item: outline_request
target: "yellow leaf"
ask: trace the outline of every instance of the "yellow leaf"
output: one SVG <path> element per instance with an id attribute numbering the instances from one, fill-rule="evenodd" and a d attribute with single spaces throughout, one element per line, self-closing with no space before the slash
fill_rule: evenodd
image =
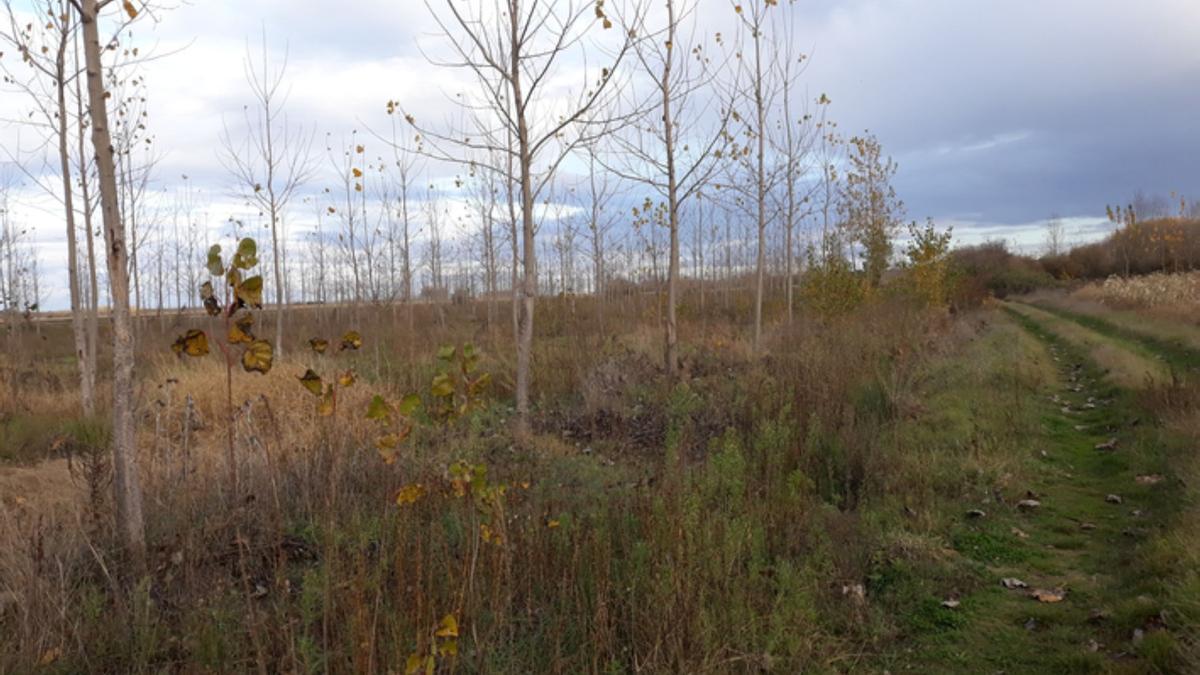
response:
<path id="1" fill-rule="evenodd" d="M 261 276 L 257 275 L 246 279 L 236 286 L 235 291 L 237 297 L 245 304 L 254 307 L 262 307 L 262 299 L 263 281 Z"/>
<path id="2" fill-rule="evenodd" d="M 343 373 L 339 376 L 338 381 L 343 388 L 352 386 L 355 381 L 355 373 L 351 370 Z"/>
<path id="3" fill-rule="evenodd" d="M 1033 591 L 1030 596 L 1042 603 L 1059 603 L 1065 599 L 1065 592 L 1060 590 L 1045 590 L 1039 589 Z"/>
<path id="4" fill-rule="evenodd" d="M 445 657 L 453 657 L 457 655 L 457 639 L 450 639 L 445 641 L 439 646 L 438 651 L 439 655 Z"/>
<path id="5" fill-rule="evenodd" d="M 320 396 L 322 392 L 322 382 L 320 376 L 311 369 L 308 369 L 303 376 L 298 378 L 303 387 L 315 396 Z"/>
<path id="6" fill-rule="evenodd" d="M 344 349 L 356 350 L 362 347 L 362 336 L 356 331 L 349 331 L 342 336 L 341 348 Z"/>
<path id="7" fill-rule="evenodd" d="M 362 177 L 363 173 L 360 169 L 356 168 L 352 168 L 352 173 L 354 178 L 358 178 Z"/>
<path id="8" fill-rule="evenodd" d="M 310 347 L 312 351 L 318 354 L 324 354 L 328 347 L 328 341 L 322 338 L 311 338 L 309 341 Z"/>
<path id="9" fill-rule="evenodd" d="M 273 351 L 272 346 L 269 341 L 263 340 L 254 340 L 247 346 L 242 355 L 242 363 L 243 367 L 246 372 L 258 372 L 264 374 L 268 373 L 272 367 L 273 355 Z"/>
<path id="10" fill-rule="evenodd" d="M 58 648 L 52 648 L 45 651 L 39 659 L 39 666 L 48 666 L 57 661 L 61 654 L 61 650 Z"/>
<path id="11" fill-rule="evenodd" d="M 550 519 L 547 523 L 547 527 L 551 529 L 558 528 L 560 525 L 560 521 L 556 519 Z"/>
<path id="12" fill-rule="evenodd" d="M 412 484 L 403 487 L 398 492 L 395 500 L 397 505 L 401 506 L 417 502 L 424 494 L 424 487 L 420 484 Z M 457 628 L 455 624 L 455 631 L 453 635 L 457 636 Z M 440 630 L 437 635 L 442 635 Z M 443 627 L 446 622 L 443 619 Z"/>
<path id="13" fill-rule="evenodd" d="M 200 330 L 193 329 L 187 331 L 184 335 L 178 338 L 172 346 L 173 351 L 178 355 L 186 354 L 192 357 L 207 355 L 209 350 L 206 334 Z"/>
<path id="14" fill-rule="evenodd" d="M 124 0 L 123 7 L 125 11 L 131 20 L 137 18 L 139 11 L 130 0 Z"/>
<path id="15" fill-rule="evenodd" d="M 244 312 L 229 328 L 228 331 L 227 339 L 230 344 L 245 344 L 253 342 L 255 339 L 251 331 L 253 323 L 253 315 Z"/>
<path id="16" fill-rule="evenodd" d="M 332 416 L 334 412 L 334 399 L 331 393 L 333 388 L 329 388 L 317 404 L 317 411 L 320 416 L 327 417 Z"/>
<path id="17" fill-rule="evenodd" d="M 442 620 L 439 628 L 435 633 L 435 637 L 458 637 L 459 635 L 457 620 L 452 614 L 447 614 Z"/>
<path id="18" fill-rule="evenodd" d="M 412 654 L 406 659 L 405 675 L 414 675 L 424 666 L 424 658 L 419 654 Z"/>

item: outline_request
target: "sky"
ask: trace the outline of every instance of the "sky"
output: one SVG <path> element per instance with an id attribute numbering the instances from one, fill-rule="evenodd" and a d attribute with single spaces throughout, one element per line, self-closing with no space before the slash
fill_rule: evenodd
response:
<path id="1" fill-rule="evenodd" d="M 1183 0 L 795 0 L 785 11 L 794 13 L 797 45 L 811 57 L 800 83 L 813 99 L 824 92 L 833 102 L 828 112 L 846 134 L 870 129 L 900 165 L 894 184 L 910 218 L 952 225 L 959 244 L 1000 237 L 1030 249 L 1041 241 L 1044 220 L 1055 213 L 1066 220 L 1068 238 L 1081 241 L 1106 232 L 1105 204 L 1128 200 L 1135 191 L 1200 195 L 1200 1 Z M 316 130 L 321 149 L 327 132 L 335 139 L 386 127 L 385 102 L 402 99 L 410 109 L 441 111 L 463 76 L 431 66 L 422 52 L 436 51 L 440 40 L 421 0 L 347 0 L 338 4 L 315 0 L 203 0 L 156 13 L 157 23 L 144 22 L 133 35 L 138 46 L 159 57 L 146 64 L 151 129 L 162 157 L 155 170 L 157 190 L 172 190 L 183 174 L 209 198 L 215 223 L 240 209 L 216 154 L 223 124 L 238 125 L 243 105 L 252 103 L 241 70 L 246 48 L 266 33 L 276 59 L 288 51 L 289 118 Z M 65 249 L 60 218 L 28 182 L 13 193 L 13 215 L 33 230 L 45 276 L 46 307 L 65 306 Z M 700 32 L 729 31 L 733 17 L 730 0 L 697 0 Z M 6 151 L 29 146 L 30 133 L 11 122 L 0 122 L 0 142 Z M 0 120 L 19 118 L 29 105 L 10 90 L 0 89 Z"/>

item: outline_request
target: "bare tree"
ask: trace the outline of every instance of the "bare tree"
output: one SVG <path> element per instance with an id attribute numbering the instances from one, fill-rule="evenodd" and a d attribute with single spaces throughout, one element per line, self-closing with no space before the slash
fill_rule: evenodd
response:
<path id="1" fill-rule="evenodd" d="M 265 31 L 260 42 L 261 54 L 256 64 L 248 45 L 243 64 L 245 80 L 254 99 L 254 106 L 244 106 L 244 137 L 240 143 L 235 141 L 228 127 L 223 127 L 221 160 L 227 171 L 234 176 L 239 194 L 267 217 L 272 241 L 272 267 L 276 303 L 275 340 L 276 355 L 283 354 L 283 331 L 285 319 L 285 243 L 280 240 L 287 209 L 296 192 L 311 176 L 315 167 L 311 151 L 314 133 L 290 124 L 285 111 L 288 93 L 284 88 L 288 62 L 288 52 L 286 46 L 280 65 L 273 67 Z"/>
<path id="2" fill-rule="evenodd" d="M 92 144 L 95 155 L 110 290 L 113 339 L 113 461 L 117 527 L 136 567 L 141 569 L 145 560 L 145 540 L 140 479 L 137 455 L 133 369 L 134 365 L 134 337 L 130 312 L 129 257 L 125 227 L 120 217 L 117 173 L 108 116 L 105 74 L 99 30 L 102 8 L 108 6 L 112 0 L 79 0 L 74 6 L 79 15 L 82 28 Z M 124 5 L 132 20 L 138 11 L 131 2 Z"/>
<path id="3" fill-rule="evenodd" d="M 652 186 L 666 202 L 664 225 L 668 228 L 667 299 L 664 327 L 664 358 L 667 370 L 673 377 L 678 371 L 678 341 L 677 310 L 680 280 L 680 227 L 681 211 L 688 200 L 698 194 L 716 170 L 727 138 L 728 108 L 715 115 L 704 106 L 691 106 L 697 96 L 704 94 L 714 75 L 712 65 L 702 43 L 695 36 L 695 0 L 665 0 L 664 27 L 651 32 L 643 15 L 634 15 L 633 22 L 622 27 L 631 34 L 651 34 L 652 38 L 636 41 L 634 52 L 642 74 L 652 82 L 656 94 L 645 116 L 627 128 L 629 133 L 612 136 L 617 153 L 614 161 L 605 163 L 623 178 Z M 705 129 L 705 120 L 712 120 L 711 128 Z"/>
<path id="4" fill-rule="evenodd" d="M 779 22 L 782 35 L 776 34 L 775 48 L 781 55 L 776 64 L 776 80 L 781 90 L 781 115 L 773 142 L 775 152 L 781 157 L 784 188 L 782 198 L 783 202 L 779 209 L 783 216 L 783 268 L 788 324 L 794 321 L 794 274 L 795 232 L 797 224 L 807 215 L 803 212 L 821 183 L 811 183 L 806 190 L 802 182 L 809 169 L 807 165 L 815 135 L 819 130 L 812 123 L 814 117 L 806 109 L 796 110 L 797 79 L 803 72 L 806 56 L 797 52 L 793 21 L 786 20 Z M 823 106 L 829 100 L 822 96 L 818 104 Z"/>
<path id="5" fill-rule="evenodd" d="M 1045 223 L 1046 236 L 1045 241 L 1046 255 L 1053 257 L 1057 257 L 1063 253 L 1065 248 L 1065 226 L 1062 218 L 1056 213 L 1050 216 Z"/>
<path id="6" fill-rule="evenodd" d="M 594 148 L 587 146 L 588 169 L 586 197 L 588 214 L 587 228 L 590 235 L 590 244 L 593 273 L 592 292 L 595 298 L 600 329 L 604 332 L 604 312 L 606 297 L 606 252 L 609 233 L 616 224 L 614 215 L 607 209 L 616 192 L 615 181 L 611 181 L 608 174 L 597 171 L 597 160 Z"/>
<path id="7" fill-rule="evenodd" d="M 538 290 L 535 205 L 543 191 L 553 180 L 561 163 L 578 147 L 611 130 L 617 120 L 611 112 L 600 116 L 599 111 L 611 110 L 614 76 L 635 40 L 627 34 L 620 35 L 606 65 L 597 73 L 586 68 L 586 37 L 593 24 L 612 27 L 600 2 L 577 0 L 499 0 L 493 4 L 482 0 L 469 3 L 447 0 L 435 11 L 434 0 L 425 1 L 454 55 L 447 61 L 432 59 L 435 64 L 468 71 L 479 86 L 479 93 L 458 99 L 470 110 L 490 114 L 489 127 L 481 134 L 476 129 L 442 133 L 421 127 L 433 156 L 465 164 L 492 151 L 512 159 L 516 170 L 507 172 L 517 181 L 521 219 L 521 261 L 523 269 L 517 348 L 516 399 L 518 436 L 528 433 L 535 300 Z M 575 54 L 585 63 L 584 80 L 575 92 L 567 92 L 553 79 L 561 75 L 561 66 Z M 415 117 L 408 110 L 406 118 L 415 125 Z"/>
<path id="8" fill-rule="evenodd" d="M 749 101 L 750 113 L 735 115 L 742 128 L 742 134 L 749 139 L 740 149 L 734 149 L 735 156 L 745 157 L 745 167 L 751 175 L 750 185 L 744 191 L 756 222 L 755 291 L 753 341 L 753 348 L 756 353 L 761 350 L 762 318 L 766 256 L 767 199 L 772 187 L 772 179 L 767 170 L 767 153 L 768 117 L 773 107 L 777 92 L 771 76 L 779 55 L 772 48 L 777 45 L 771 38 L 768 29 L 773 23 L 772 16 L 779 11 L 778 0 L 730 0 L 741 29 L 741 37 L 749 42 L 748 47 L 739 41 L 738 50 L 739 71 L 730 88 L 730 107 L 735 109 L 738 101 Z M 731 186 L 737 187 L 739 181 L 731 180 Z"/>
<path id="9" fill-rule="evenodd" d="M 42 122 L 39 126 L 56 147 L 59 179 L 58 188 L 43 184 L 39 176 L 29 175 L 44 189 L 58 199 L 63 206 L 66 226 L 68 285 L 74 348 L 79 371 L 81 404 L 85 415 L 95 414 L 95 370 L 94 349 L 89 348 L 87 327 L 82 301 L 74 181 L 71 159 L 69 127 L 72 118 L 67 99 L 72 83 L 77 81 L 78 66 L 69 58 L 77 26 L 76 16 L 68 11 L 66 0 L 39 0 L 32 6 L 35 13 L 48 16 L 46 24 L 28 21 L 28 10 L 18 11 L 10 0 L 4 1 L 8 25 L 0 31 L 0 43 L 8 43 L 18 50 L 33 76 L 27 79 L 9 71 L 6 62 L 0 62 L 7 80 L 28 95 Z"/>

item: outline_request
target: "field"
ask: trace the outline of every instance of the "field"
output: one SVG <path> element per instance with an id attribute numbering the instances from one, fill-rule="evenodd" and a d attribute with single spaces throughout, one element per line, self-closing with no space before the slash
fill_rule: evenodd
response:
<path id="1" fill-rule="evenodd" d="M 1193 672 L 1200 605 L 1194 449 L 1200 426 L 1190 374 L 1200 360 L 1178 324 L 1135 322 L 1144 308 L 1111 309 L 1084 294 L 1031 297 L 951 316 L 902 302 L 873 302 L 837 319 L 799 315 L 791 327 L 775 312 L 763 355 L 752 356 L 745 331 L 716 305 L 704 313 L 685 299 L 683 373 L 674 384 L 662 371 L 652 300 L 630 301 L 600 321 L 587 299 L 545 301 L 534 363 L 537 394 L 532 435 L 511 436 L 511 326 L 487 323 L 485 304 L 418 306 L 411 333 L 406 308 L 311 309 L 294 316 L 285 355 L 268 374 L 232 378 L 233 420 L 227 420 L 220 359 L 179 359 L 170 350 L 171 337 L 195 317 L 142 317 L 139 334 L 139 437 L 150 555 L 145 575 L 130 576 L 112 527 L 105 421 L 82 419 L 74 402 L 67 330 L 52 323 L 13 337 L 5 358 L 0 479 L 0 672 L 96 672 L 633 672 Z M 462 410 L 439 410 L 435 390 L 439 347 L 469 343 L 481 354 L 472 373 L 489 373 L 490 384 Z M 366 419 L 374 396 L 398 403 L 414 392 L 422 399 L 409 434 L 391 455 L 378 420 Z M 327 379 L 354 370 L 328 417 L 298 379 L 309 367 Z M 363 337 L 361 349 L 315 355 L 305 342 L 354 329 Z M 226 453 L 232 435 L 238 491 L 231 490 Z"/>

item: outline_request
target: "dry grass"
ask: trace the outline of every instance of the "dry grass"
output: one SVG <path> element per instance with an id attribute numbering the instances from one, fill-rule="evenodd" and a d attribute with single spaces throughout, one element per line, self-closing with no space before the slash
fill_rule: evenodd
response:
<path id="1" fill-rule="evenodd" d="M 1071 321 L 1026 304 L 1013 304 L 1015 310 L 1034 319 L 1054 333 L 1082 348 L 1094 362 L 1107 372 L 1112 381 L 1120 386 L 1133 390 L 1146 388 L 1170 381 L 1170 372 L 1165 364 L 1129 349 L 1098 333 Z"/>
<path id="2" fill-rule="evenodd" d="M 648 304 L 606 318 L 622 329 L 607 337 L 589 325 L 590 307 L 548 302 L 536 357 L 536 438 L 521 447 L 510 438 L 505 331 L 480 329 L 478 307 L 453 308 L 424 335 L 409 335 L 391 316 L 358 325 L 368 346 L 330 362 L 292 348 L 267 376 L 235 373 L 233 429 L 240 487 L 231 494 L 225 466 L 225 372 L 216 360 L 180 361 L 165 355 L 170 331 L 144 339 L 139 417 L 151 560 L 146 578 L 129 578 L 110 528 L 103 464 L 79 471 L 66 490 L 85 494 L 79 512 L 4 508 L 0 576 L 4 637 L 0 637 L 0 670 L 25 671 L 46 658 L 68 670 L 99 672 L 153 671 L 384 672 L 401 670 L 410 655 L 431 649 L 433 626 L 452 613 L 463 627 L 455 669 L 476 672 L 793 672 L 841 668 L 856 654 L 884 648 L 908 629 L 909 603 L 930 577 L 970 578 L 936 533 L 946 528 L 943 507 L 964 495 L 1002 489 L 1017 471 L 1011 442 L 1026 423 L 1003 415 L 1000 397 L 1032 386 L 1036 371 L 1010 374 L 1017 351 L 980 358 L 1013 337 L 986 321 L 926 313 L 896 302 L 868 306 L 850 317 L 771 328 L 765 358 L 751 358 L 743 327 L 710 314 L 685 323 L 685 377 L 677 384 L 663 378 L 657 326 L 633 317 L 654 315 Z M 394 465 L 382 464 L 363 413 L 371 396 L 427 392 L 437 340 L 484 343 L 484 369 L 497 375 L 490 405 L 446 426 L 423 419 Z M 327 378 L 353 367 L 359 381 L 341 394 L 336 416 L 320 418 L 296 378 L 310 366 Z M 456 487 L 448 467 L 459 459 L 487 469 L 486 482 L 505 491 Z M 294 327 L 294 341 L 341 332 L 332 317 Z M 892 584 L 858 603 L 844 591 L 886 572 Z M 396 506 L 397 490 L 417 483 L 424 491 L 415 504 Z"/>
<path id="3" fill-rule="evenodd" d="M 1200 305 L 1200 272 L 1174 273 L 1157 272 L 1143 276 L 1127 277 L 1113 276 L 1098 284 L 1090 284 L 1076 294 L 1081 298 L 1097 300 L 1113 307 L 1122 308 L 1146 308 L 1176 305 L 1184 305 L 1194 309 Z"/>

